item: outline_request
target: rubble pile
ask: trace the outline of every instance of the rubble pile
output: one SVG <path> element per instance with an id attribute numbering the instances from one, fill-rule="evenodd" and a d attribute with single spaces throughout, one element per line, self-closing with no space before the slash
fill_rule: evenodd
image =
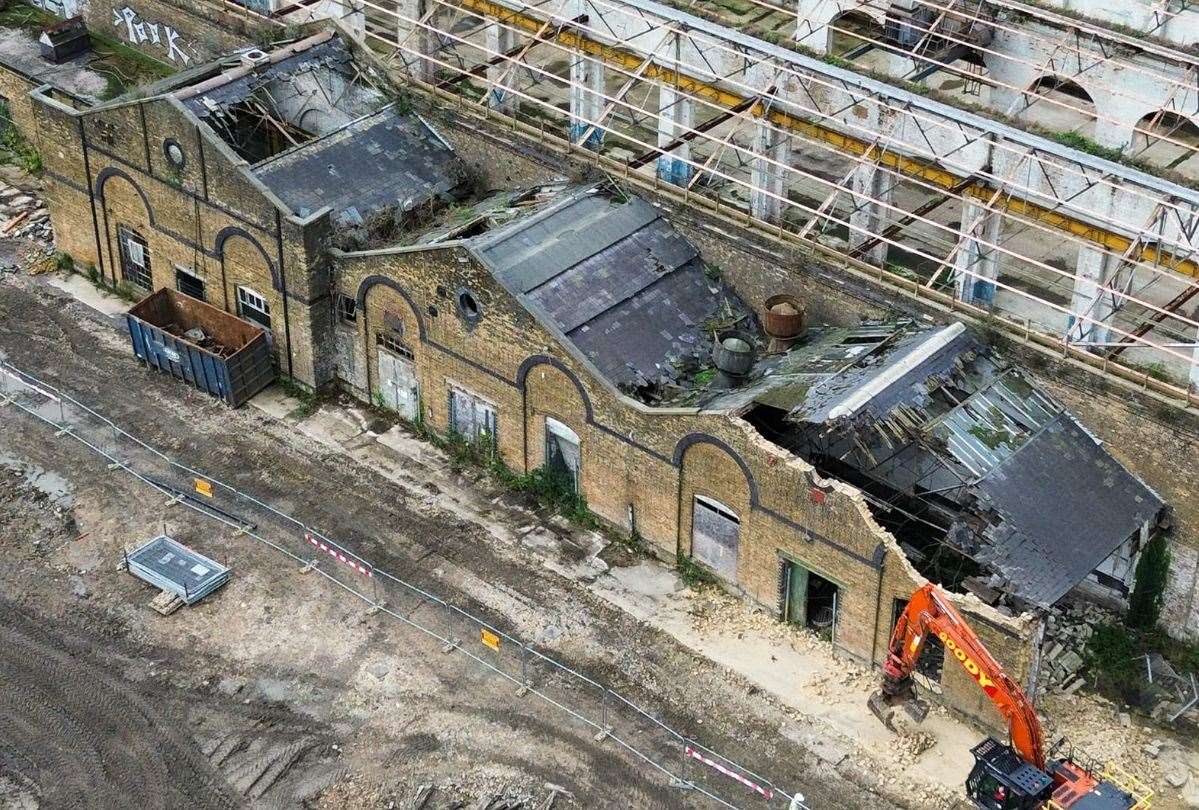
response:
<path id="1" fill-rule="evenodd" d="M 1101 607 L 1093 604 L 1078 603 L 1052 610 L 1047 616 L 1045 638 L 1042 646 L 1041 675 L 1043 687 L 1047 691 L 1069 694 L 1076 692 L 1085 681 L 1081 673 L 1086 645 L 1093 635 L 1096 627 L 1114 620 L 1116 615 Z"/>
<path id="2" fill-rule="evenodd" d="M 29 238 L 46 245 L 53 244 L 53 235 L 49 219 L 49 214 L 44 202 L 37 194 L 0 181 L 0 217 L 4 223 L 0 227 L 0 238 Z"/>

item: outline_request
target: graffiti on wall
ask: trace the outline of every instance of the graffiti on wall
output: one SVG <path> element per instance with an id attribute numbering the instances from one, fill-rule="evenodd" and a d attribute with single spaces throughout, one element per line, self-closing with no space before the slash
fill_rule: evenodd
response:
<path id="1" fill-rule="evenodd" d="M 180 35 L 174 28 L 162 23 L 146 21 L 136 12 L 126 5 L 123 9 L 113 9 L 113 25 L 118 29 L 123 29 L 126 40 L 133 45 L 149 44 L 158 46 L 165 50 L 167 59 L 186 65 L 193 58 L 179 41 Z"/>

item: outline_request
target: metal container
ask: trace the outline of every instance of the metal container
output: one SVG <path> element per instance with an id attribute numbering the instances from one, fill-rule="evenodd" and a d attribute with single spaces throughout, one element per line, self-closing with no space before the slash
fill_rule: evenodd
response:
<path id="1" fill-rule="evenodd" d="M 275 372 L 269 338 L 265 330 L 206 303 L 169 289 L 164 288 L 148 296 L 128 311 L 126 319 L 134 352 L 144 363 L 165 372 L 223 400 L 232 407 L 238 407 L 274 380 Z"/>
<path id="2" fill-rule="evenodd" d="M 783 294 L 771 296 L 764 301 L 763 322 L 763 328 L 767 335 L 773 338 L 788 340 L 796 338 L 803 333 L 805 325 L 805 315 L 804 310 L 798 298 L 792 295 Z"/>
<path id="3" fill-rule="evenodd" d="M 712 355 L 713 364 L 720 371 L 732 377 L 743 377 L 749 372 L 753 365 L 754 360 L 753 339 L 749 334 L 738 330 L 727 330 L 718 334 L 713 346 Z"/>

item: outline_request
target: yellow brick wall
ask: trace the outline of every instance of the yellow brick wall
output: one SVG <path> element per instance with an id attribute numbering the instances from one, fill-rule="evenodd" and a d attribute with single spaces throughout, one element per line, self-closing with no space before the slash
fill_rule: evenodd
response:
<path id="1" fill-rule="evenodd" d="M 499 448 L 506 463 L 516 470 L 534 470 L 544 462 L 544 428 L 547 415 L 562 421 L 579 434 L 581 455 L 580 486 L 590 508 L 620 532 L 629 532 L 629 505 L 634 507 L 638 531 L 657 555 L 666 558 L 691 551 L 691 506 L 697 494 L 725 503 L 742 521 L 736 580 L 726 584 L 778 615 L 780 560 L 789 558 L 841 586 L 837 648 L 861 660 L 881 662 L 889 639 L 893 599 L 906 598 L 924 581 L 903 559 L 896 543 L 877 526 L 852 487 L 820 479 L 808 465 L 760 437 L 746 422 L 723 415 L 639 410 L 604 387 L 538 323 L 461 247 L 349 255 L 336 259 L 339 291 L 357 297 L 366 278 L 384 277 L 407 294 L 377 283 L 362 295 L 365 305 L 356 325 L 358 362 L 368 366 L 373 386 L 379 380 L 374 338 L 390 317 L 401 322 L 406 345 L 414 354 L 426 422 L 440 432 L 448 426 L 447 380 L 494 402 L 498 409 Z M 1030 627 L 1007 628 L 976 618 L 975 630 L 1018 681 L 1026 679 L 1030 662 Z M 943 700 L 959 710 L 998 728 L 998 719 L 977 686 L 948 661 L 943 680 Z M 468 328 L 455 312 L 454 293 L 463 287 L 473 291 L 484 315 L 477 325 Z M 672 463 L 681 442 L 698 434 L 705 436 L 682 450 L 678 467 Z M 552 358 L 532 365 L 521 379 L 522 363 L 533 357 Z M 748 467 L 752 487 L 735 454 Z M 425 341 L 419 339 L 419 322 L 425 324 Z"/>

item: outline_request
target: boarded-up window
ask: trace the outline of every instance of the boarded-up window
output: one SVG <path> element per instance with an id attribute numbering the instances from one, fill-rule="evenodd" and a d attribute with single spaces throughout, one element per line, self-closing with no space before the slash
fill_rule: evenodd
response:
<path id="1" fill-rule="evenodd" d="M 473 442 L 483 442 L 494 445 L 497 432 L 496 410 L 494 406 L 471 393 L 457 388 L 451 388 L 449 398 L 449 413 L 451 430 Z"/>
<path id="2" fill-rule="evenodd" d="M 696 495 L 693 507 L 692 542 L 692 556 L 726 578 L 735 582 L 739 539 L 739 518 L 729 509 L 718 501 Z"/>
<path id="3" fill-rule="evenodd" d="M 580 465 L 580 438 L 571 428 L 548 416 L 545 421 L 546 436 L 545 459 L 546 472 L 552 477 L 563 482 L 573 491 L 577 491 Z"/>

